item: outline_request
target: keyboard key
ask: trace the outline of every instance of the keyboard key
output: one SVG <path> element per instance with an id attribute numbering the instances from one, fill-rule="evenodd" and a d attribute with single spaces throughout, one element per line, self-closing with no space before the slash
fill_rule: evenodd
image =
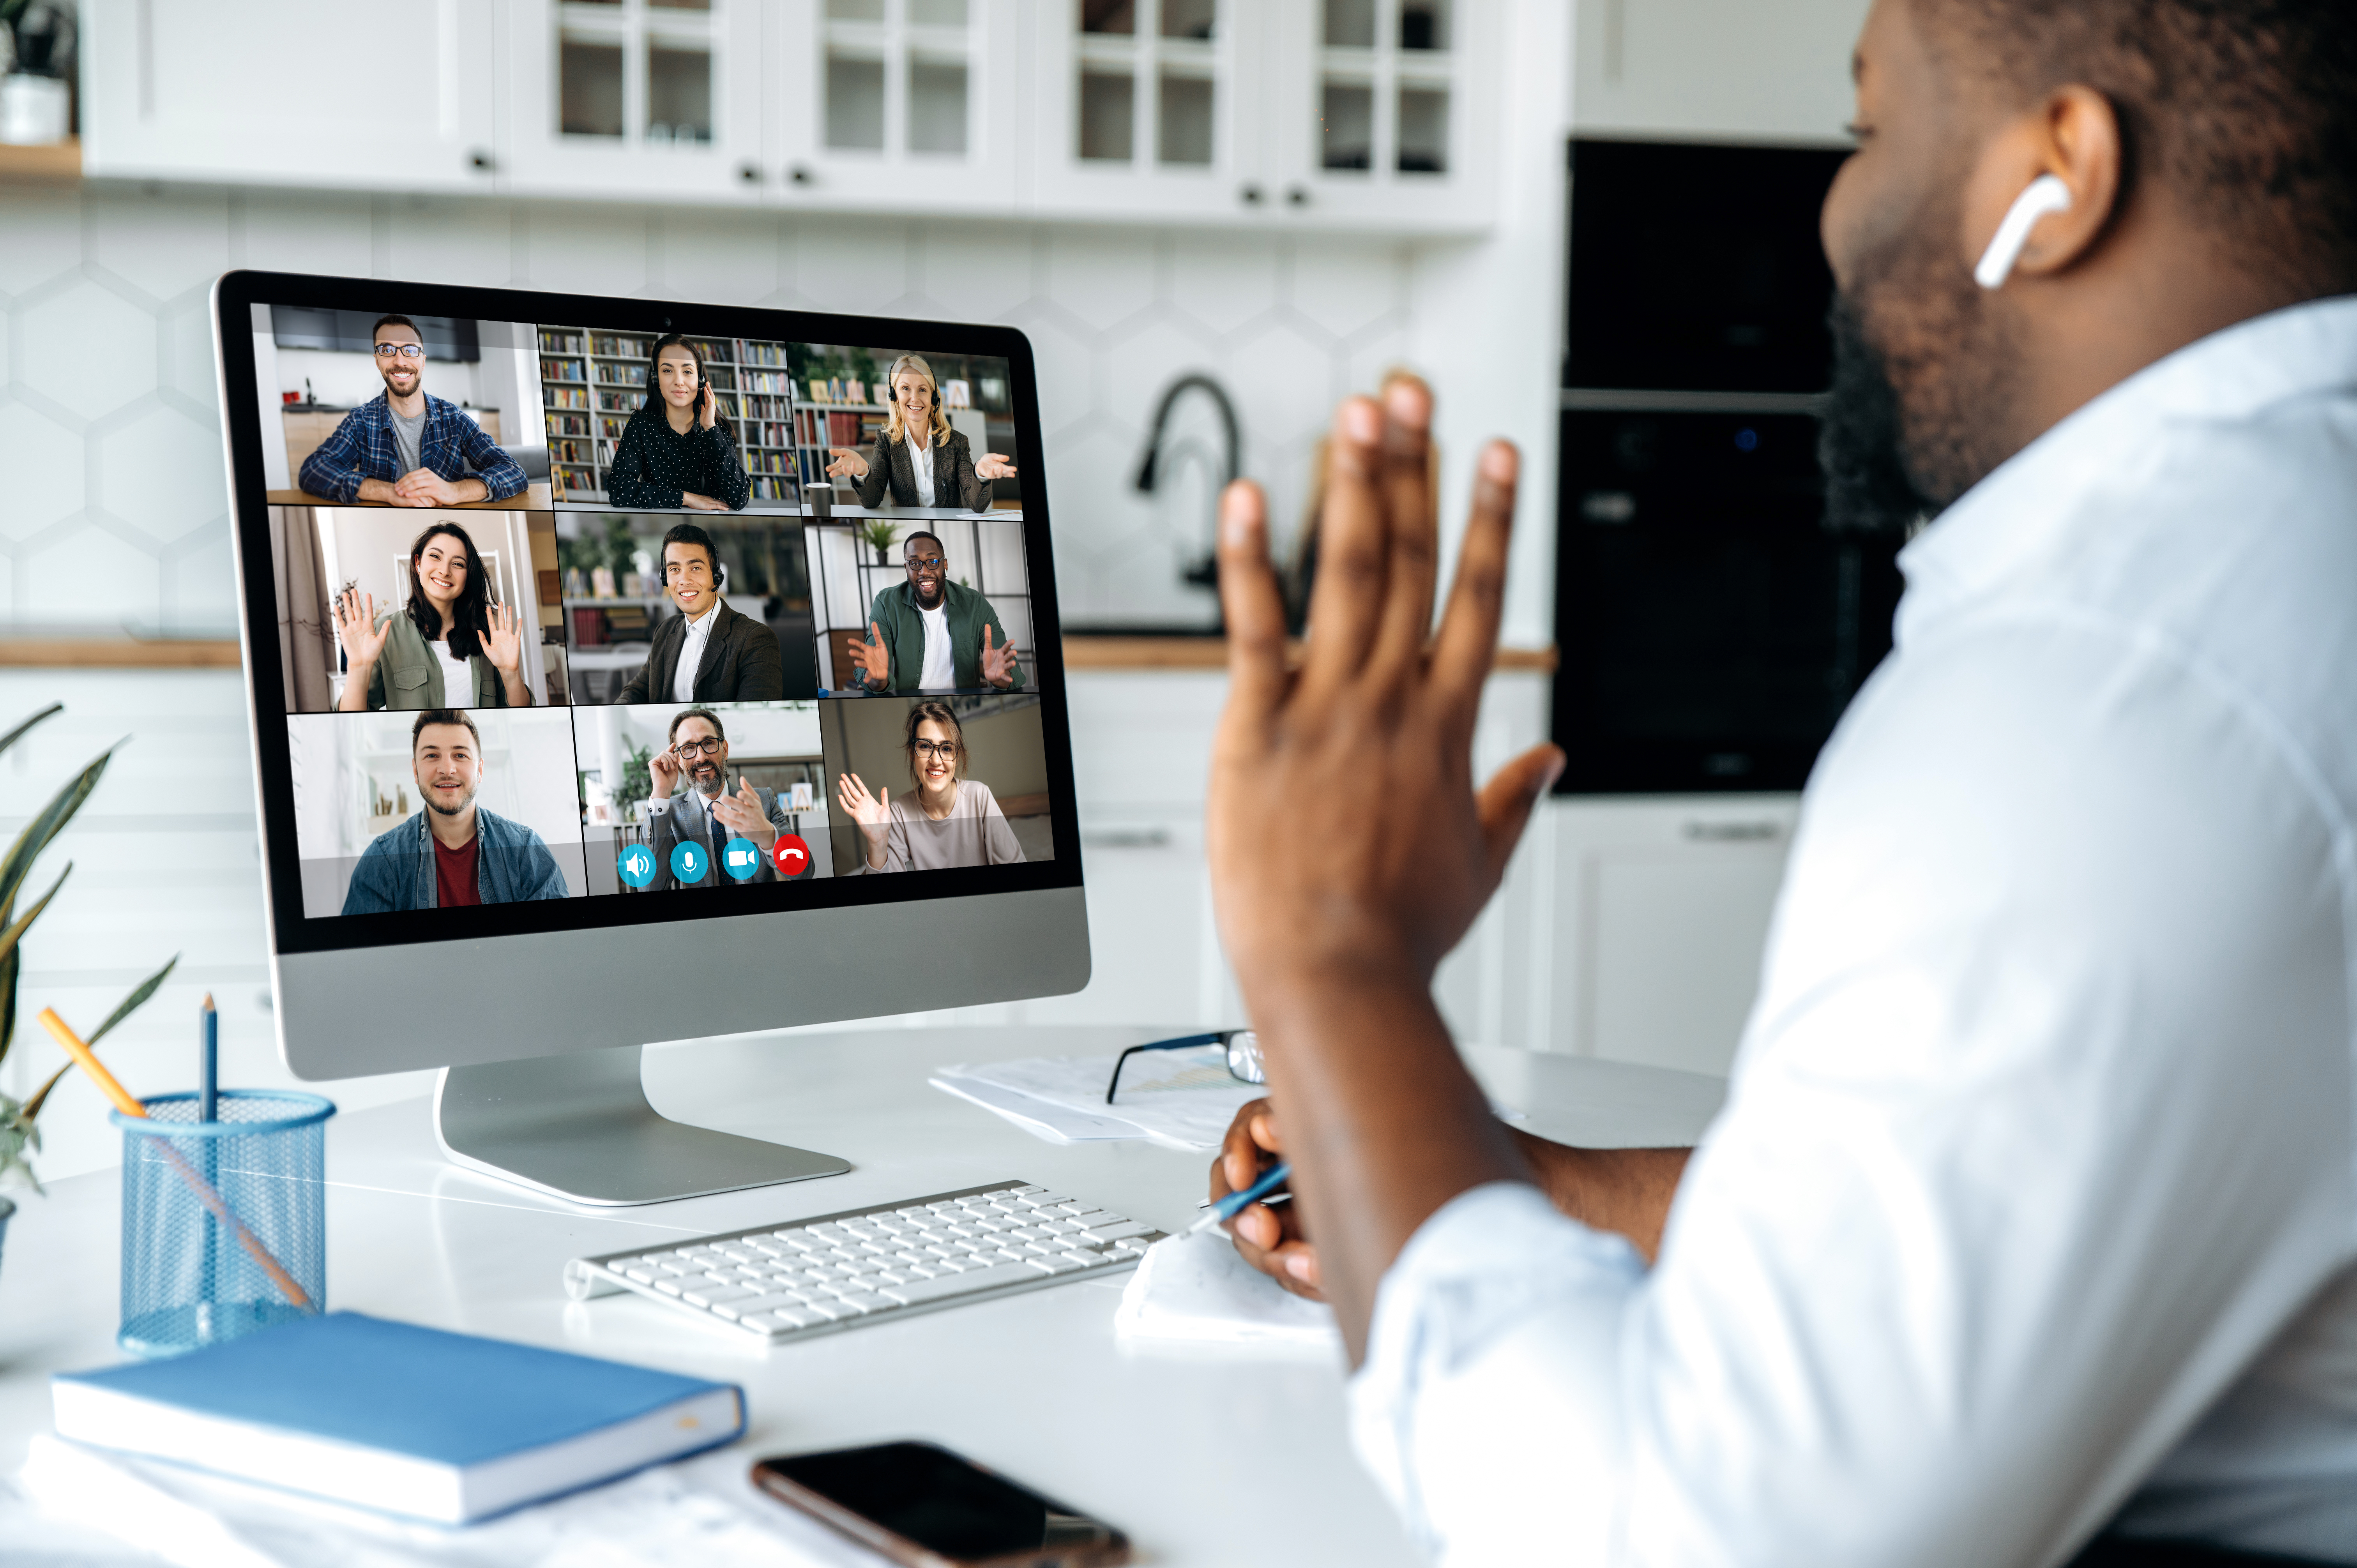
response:
<path id="1" fill-rule="evenodd" d="M 652 1269 L 632 1266 L 619 1271 L 628 1278 L 643 1284 L 651 1284 L 658 1276 Z"/>
<path id="2" fill-rule="evenodd" d="M 783 1293 L 771 1293 L 728 1302 L 715 1303 L 712 1308 L 716 1316 L 732 1320 L 784 1307 L 798 1305 L 798 1298 Z"/>
<path id="3" fill-rule="evenodd" d="M 1034 1189 L 1032 1193 L 1026 1195 L 1026 1202 L 1034 1209 L 1049 1208 L 1072 1201 L 1067 1196 Z"/>
<path id="4" fill-rule="evenodd" d="M 738 1320 L 744 1326 L 766 1331 L 789 1330 L 806 1327 L 825 1321 L 804 1309 L 780 1307 L 764 1314 L 751 1315 Z"/>
<path id="5" fill-rule="evenodd" d="M 693 1305 L 709 1307 L 724 1303 L 753 1299 L 759 1293 L 750 1287 L 731 1285 L 692 1288 L 682 1292 L 682 1298 Z"/>
<path id="6" fill-rule="evenodd" d="M 1060 1274 L 1072 1272 L 1083 1266 L 1058 1253 L 1035 1256 L 1028 1259 L 1025 1266 L 1053 1274 Z"/>
<path id="7" fill-rule="evenodd" d="M 679 1296 L 682 1293 L 683 1283 L 683 1280 L 673 1278 L 658 1278 L 653 1283 L 653 1288 L 659 1292 L 671 1296 Z"/>
<path id="8" fill-rule="evenodd" d="M 1077 1266 L 1085 1268 L 1097 1266 L 1105 1262 L 1104 1255 L 1078 1251 L 1068 1251 L 1057 1255 Z"/>
<path id="9" fill-rule="evenodd" d="M 927 1280 L 918 1280 L 883 1286 L 880 1294 L 907 1305 L 917 1305 L 999 1285 L 1038 1279 L 1041 1271 L 1024 1264 L 1002 1264 L 990 1268 Z"/>

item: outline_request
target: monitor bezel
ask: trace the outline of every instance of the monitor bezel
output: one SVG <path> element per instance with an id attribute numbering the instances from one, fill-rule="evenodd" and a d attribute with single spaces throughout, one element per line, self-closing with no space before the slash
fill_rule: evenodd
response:
<path id="1" fill-rule="evenodd" d="M 275 954 L 291 955 L 738 918 L 750 915 L 852 908 L 1083 886 L 1083 878 L 1035 366 L 1028 338 L 1016 328 L 724 305 L 234 269 L 216 280 L 212 300 L 258 807 L 267 921 Z M 654 900 L 599 896 L 442 910 L 421 921 L 415 912 L 307 917 L 304 912 L 264 455 L 261 408 L 254 386 L 253 308 L 256 305 L 398 310 L 409 314 L 637 332 L 687 330 L 705 335 L 994 357 L 1007 362 L 1023 492 L 1022 514 L 1054 849 L 1053 860 L 882 876 L 842 876 L 745 886 L 725 899 Z"/>

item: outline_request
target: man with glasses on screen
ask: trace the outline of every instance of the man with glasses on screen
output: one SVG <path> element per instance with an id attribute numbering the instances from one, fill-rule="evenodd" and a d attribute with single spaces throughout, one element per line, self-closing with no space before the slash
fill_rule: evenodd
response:
<path id="1" fill-rule="evenodd" d="M 740 774 L 733 793 L 727 783 L 728 745 L 720 715 L 709 710 L 691 707 L 673 715 L 669 727 L 670 746 L 649 757 L 651 793 L 646 819 L 656 870 L 650 890 L 699 889 L 751 881 L 775 882 L 774 854 L 780 837 L 790 830 L 786 811 L 773 790 L 753 787 Z M 698 844 L 706 851 L 704 874 L 689 881 L 677 876 L 673 865 L 673 849 L 681 841 Z M 729 843 L 748 840 L 757 853 L 750 867 L 732 866 L 726 855 Z M 812 874 L 806 852 L 786 879 L 800 879 Z"/>
<path id="2" fill-rule="evenodd" d="M 929 532 L 911 534 L 903 549 L 908 581 L 881 589 L 872 604 L 867 639 L 853 640 L 850 650 L 855 683 L 865 691 L 902 693 L 1021 689 L 1025 680 L 1015 650 L 987 597 L 962 584 L 950 581 L 942 542 Z"/>
<path id="3" fill-rule="evenodd" d="M 376 322 L 371 335 L 374 360 L 386 392 L 352 411 L 303 464 L 298 482 L 303 491 L 341 503 L 362 501 L 395 506 L 440 507 L 505 499 L 524 492 L 529 482 L 522 467 L 458 407 L 422 390 L 425 348 L 420 332 L 407 317 L 389 314 Z"/>
<path id="4" fill-rule="evenodd" d="M 569 889 L 545 842 L 530 827 L 497 815 L 475 803 L 485 772 L 480 736 L 474 719 L 463 710 L 432 709 L 422 712 L 413 725 L 413 775 L 423 804 L 420 811 L 371 842 L 358 860 L 341 912 L 347 915 L 425 909 L 565 897 Z"/>

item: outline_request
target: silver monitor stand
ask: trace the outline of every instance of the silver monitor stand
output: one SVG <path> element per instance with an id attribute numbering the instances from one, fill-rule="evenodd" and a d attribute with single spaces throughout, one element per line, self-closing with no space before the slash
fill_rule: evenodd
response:
<path id="1" fill-rule="evenodd" d="M 645 1204 L 841 1174 L 852 1167 L 839 1157 L 681 1123 L 663 1117 L 648 1101 L 641 1082 L 641 1047 L 633 1046 L 469 1066 L 443 1067 L 438 1077 L 434 1108 L 436 1136 L 446 1155 L 457 1164 L 576 1203 L 608 1207 Z"/>

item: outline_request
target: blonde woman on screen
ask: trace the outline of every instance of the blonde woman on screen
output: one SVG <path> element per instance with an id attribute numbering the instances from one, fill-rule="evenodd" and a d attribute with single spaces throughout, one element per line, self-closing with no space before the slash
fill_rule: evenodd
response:
<path id="1" fill-rule="evenodd" d="M 839 776 L 837 803 L 858 827 L 863 851 L 858 875 L 1024 862 L 1026 858 L 989 786 L 963 777 L 966 756 L 960 723 L 948 703 L 924 701 L 910 707 L 903 752 L 915 792 L 893 800 L 888 787 L 872 795 L 862 779 L 851 772 Z"/>
<path id="2" fill-rule="evenodd" d="M 898 506 L 985 510 L 991 505 L 992 479 L 1016 476 L 1016 466 L 1002 455 L 986 452 L 977 462 L 966 436 L 952 427 L 941 400 L 937 380 L 926 360 L 909 353 L 895 360 L 887 380 L 890 410 L 886 424 L 867 448 L 832 447 L 828 476 L 853 478 L 860 505 L 873 509 L 882 504 L 888 491 Z"/>

